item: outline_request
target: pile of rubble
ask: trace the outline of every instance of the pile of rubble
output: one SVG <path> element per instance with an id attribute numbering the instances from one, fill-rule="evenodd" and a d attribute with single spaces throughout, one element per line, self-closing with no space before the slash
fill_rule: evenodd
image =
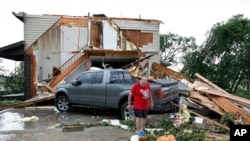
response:
<path id="1" fill-rule="evenodd" d="M 205 107 L 211 111 L 212 111 L 218 114 L 218 115 L 225 116 L 225 115 L 230 113 L 233 124 L 250 124 L 250 100 L 229 93 L 224 90 L 218 86 L 208 80 L 199 74 L 197 72 L 195 75 L 198 79 L 193 82 L 191 86 L 190 96 L 185 98 L 186 99 L 201 106 Z M 224 128 L 229 130 L 229 128 L 228 127 L 224 127 Z"/>
<path id="2" fill-rule="evenodd" d="M 181 73 L 175 71 L 157 63 L 153 62 L 151 67 L 149 79 L 155 81 L 159 79 L 175 79 L 184 83 L 189 87 L 189 95 L 182 97 L 183 103 L 188 104 L 188 111 L 193 114 L 203 118 L 210 122 L 229 131 L 229 123 L 221 123 L 220 119 L 225 116 L 228 116 L 233 124 L 250 124 L 250 100 L 241 97 L 227 92 L 215 84 L 211 82 L 207 79 L 197 73 L 194 75 L 198 78 L 191 83 L 188 77 Z M 134 77 L 139 77 L 146 74 L 145 73 L 148 68 L 148 61 L 149 57 L 145 57 L 145 58 L 138 61 L 132 64 L 126 66 L 125 69 L 129 70 Z M 217 119 L 210 118 L 210 113 L 216 113 L 216 115 L 220 116 L 219 120 Z M 180 105 L 175 105 L 180 107 Z"/>

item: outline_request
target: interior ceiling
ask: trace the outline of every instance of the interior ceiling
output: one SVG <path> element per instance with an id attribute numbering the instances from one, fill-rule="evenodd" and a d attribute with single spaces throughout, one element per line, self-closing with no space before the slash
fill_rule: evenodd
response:
<path id="1" fill-rule="evenodd" d="M 98 67 L 102 68 L 103 66 L 101 65 L 105 64 L 109 64 L 112 68 L 121 68 L 121 67 L 131 63 L 137 60 L 139 58 L 137 57 L 118 57 L 102 56 L 90 56 L 91 62 L 93 67 Z"/>

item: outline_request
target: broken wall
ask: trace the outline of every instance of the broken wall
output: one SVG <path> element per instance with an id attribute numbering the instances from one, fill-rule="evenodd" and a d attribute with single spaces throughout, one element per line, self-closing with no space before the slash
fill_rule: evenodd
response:
<path id="1" fill-rule="evenodd" d="M 60 51 L 60 40 L 61 36 L 60 35 L 60 31 L 59 27 L 53 26 L 55 27 L 51 28 L 46 32 L 32 45 L 33 49 L 33 52 L 36 58 L 36 76 L 37 80 L 42 80 L 47 79 L 49 78 L 49 74 L 51 74 L 53 66 L 54 66 L 60 63 L 60 54 L 52 53 Z"/>
<path id="2" fill-rule="evenodd" d="M 153 62 L 159 63 L 160 62 L 159 51 L 159 45 L 160 39 L 159 30 L 160 22 L 155 20 L 140 20 L 116 19 L 112 19 L 112 20 L 122 33 L 121 44 L 122 46 L 124 39 L 122 38 L 126 38 L 126 45 L 125 50 L 131 50 L 138 49 L 142 51 L 145 55 L 146 56 L 153 54 L 157 54 L 153 56 L 148 60 L 148 62 L 149 69 Z M 150 68 L 146 73 L 147 76 L 151 75 L 150 74 Z M 143 66 L 147 63 L 147 62 L 142 62 Z"/>
<path id="3" fill-rule="evenodd" d="M 73 51 L 80 50 L 87 44 L 87 29 L 83 27 L 76 27 L 58 26 L 54 26 L 51 28 L 40 38 L 38 40 L 33 46 L 34 53 L 36 57 L 37 66 L 36 64 L 37 75 L 36 75 L 38 80 L 42 80 L 50 78 L 52 74 L 53 67 L 56 66 L 60 66 L 63 64 L 70 58 L 75 54 L 71 52 Z"/>

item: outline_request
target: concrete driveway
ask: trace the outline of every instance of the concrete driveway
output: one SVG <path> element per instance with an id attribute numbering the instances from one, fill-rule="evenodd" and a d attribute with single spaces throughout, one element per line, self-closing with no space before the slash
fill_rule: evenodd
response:
<path id="1" fill-rule="evenodd" d="M 0 141 L 63 141 L 101 141 L 129 141 L 131 136 L 136 133 L 125 129 L 124 129 L 119 126 L 104 126 L 100 124 L 101 119 L 117 119 L 114 113 L 110 112 L 102 112 L 94 115 L 94 109 L 80 109 L 67 113 L 61 113 L 55 110 L 55 107 L 52 106 L 48 107 L 35 107 L 19 108 L 7 109 L 0 112 Z M 83 124 L 96 125 L 89 127 L 84 127 L 83 130 L 73 131 L 64 130 L 62 125 L 78 125 Z"/>

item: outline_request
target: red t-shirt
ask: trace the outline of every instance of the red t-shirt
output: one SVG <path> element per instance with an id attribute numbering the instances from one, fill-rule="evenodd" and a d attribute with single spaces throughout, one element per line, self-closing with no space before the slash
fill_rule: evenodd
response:
<path id="1" fill-rule="evenodd" d="M 150 85 L 147 83 L 143 88 L 140 84 L 140 82 L 135 83 L 132 87 L 131 90 L 131 91 L 133 95 L 134 99 L 134 109 L 145 110 L 149 109 L 148 108 L 148 103 L 150 99 Z"/>

